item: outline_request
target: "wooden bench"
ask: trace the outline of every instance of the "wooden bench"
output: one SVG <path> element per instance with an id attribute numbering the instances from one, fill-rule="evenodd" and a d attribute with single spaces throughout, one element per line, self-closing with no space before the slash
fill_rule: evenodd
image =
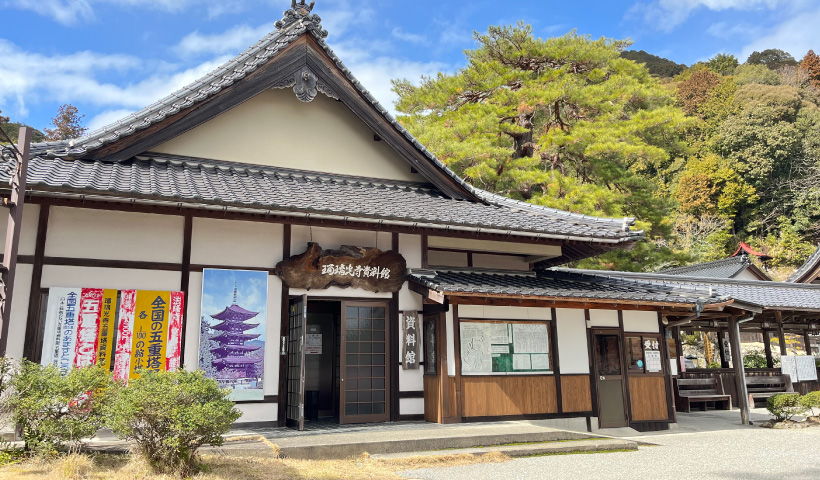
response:
<path id="1" fill-rule="evenodd" d="M 676 410 L 689 413 L 691 410 L 691 404 L 696 403 L 702 403 L 704 412 L 712 402 L 715 408 L 720 408 L 728 410 L 732 408 L 731 396 L 725 393 L 721 379 L 717 376 L 712 378 L 674 378 L 674 386 L 676 398 Z"/>
<path id="2" fill-rule="evenodd" d="M 775 376 L 759 376 L 745 377 L 746 386 L 749 397 L 749 403 L 752 408 L 756 401 L 764 401 L 774 395 L 782 393 L 794 393 L 793 385 L 789 375 L 777 375 Z"/>

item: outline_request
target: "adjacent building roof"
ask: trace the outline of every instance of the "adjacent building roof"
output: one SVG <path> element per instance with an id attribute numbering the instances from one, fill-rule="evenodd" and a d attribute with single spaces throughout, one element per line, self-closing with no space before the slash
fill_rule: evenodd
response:
<path id="1" fill-rule="evenodd" d="M 740 242 L 739 246 L 735 253 L 732 255 L 733 257 L 744 254 L 751 255 L 759 257 L 763 261 L 771 259 L 772 257 L 766 254 L 757 251 L 747 244 L 743 242 Z"/>
<path id="2" fill-rule="evenodd" d="M 617 279 L 647 282 L 655 285 L 681 288 L 706 289 L 717 295 L 734 299 L 733 305 L 741 308 L 745 305 L 754 308 L 764 309 L 820 312 L 820 285 L 813 285 L 766 281 L 727 279 L 682 275 L 672 275 L 661 273 L 645 273 L 585 270 L 555 268 L 550 271 L 591 275 L 603 279 Z"/>
<path id="3" fill-rule="evenodd" d="M 681 275 L 712 278 L 718 278 L 727 279 L 736 277 L 746 270 L 750 270 L 752 274 L 762 280 L 771 280 L 768 276 L 753 264 L 747 255 L 739 255 L 715 261 L 689 265 L 687 266 L 663 270 L 657 273 L 669 275 Z"/>
<path id="4" fill-rule="evenodd" d="M 658 284 L 615 277 L 608 277 L 584 272 L 549 270 L 534 272 L 521 272 L 471 269 L 436 269 L 432 270 L 412 270 L 410 276 L 411 281 L 446 295 L 473 295 L 521 298 L 543 297 L 550 300 L 593 301 L 607 301 L 613 303 L 678 305 L 691 308 L 697 304 L 705 305 L 727 303 L 729 299 L 709 292 L 708 289 Z"/>
<path id="5" fill-rule="evenodd" d="M 117 200 L 123 198 L 145 202 L 170 201 L 205 206 L 227 206 L 259 209 L 279 213 L 295 212 L 369 219 L 416 222 L 436 226 L 502 231 L 506 234 L 519 234 L 585 241 L 592 244 L 613 243 L 629 245 L 642 237 L 642 233 L 629 230 L 635 219 L 608 219 L 576 214 L 516 201 L 475 188 L 456 175 L 413 137 L 361 84 L 324 41 L 328 33 L 322 29 L 319 17 L 311 13 L 312 5 L 294 4 L 277 24 L 277 29 L 238 56 L 204 77 L 138 112 L 78 139 L 33 145 L 28 177 L 29 190 L 38 193 L 81 196 L 95 195 Z M 160 123 L 203 103 L 226 90 L 275 58 L 305 34 L 312 39 L 371 108 L 414 149 L 421 153 L 434 168 L 465 192 L 464 201 L 455 201 L 436 189 L 380 180 L 337 178 L 320 173 L 307 173 L 190 158 L 174 158 L 142 152 L 114 160 L 118 143 L 135 135 L 150 136 Z M 317 90 L 333 97 L 332 87 L 320 82 L 316 85 Z M 580 258 L 601 252 L 589 247 L 585 252 L 566 258 Z M 289 78 L 283 86 L 293 86 L 294 78 Z"/>
<path id="6" fill-rule="evenodd" d="M 796 270 L 785 282 L 804 283 L 811 283 L 819 279 L 820 279 L 820 244 L 813 254 L 809 256 L 805 263 Z"/>

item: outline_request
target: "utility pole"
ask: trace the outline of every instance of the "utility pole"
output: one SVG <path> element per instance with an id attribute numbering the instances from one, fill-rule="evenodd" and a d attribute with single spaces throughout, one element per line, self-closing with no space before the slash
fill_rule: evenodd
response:
<path id="1" fill-rule="evenodd" d="M 30 127 L 20 127 L 17 144 L 23 149 L 19 149 L 12 144 L 3 148 L 3 154 L 10 154 L 15 163 L 11 166 L 10 197 L 3 200 L 3 206 L 9 209 L 8 221 L 2 266 L 0 270 L 2 274 L 2 285 L 0 285 L 0 315 L 2 322 L 0 329 L 0 357 L 5 357 L 7 352 L 9 325 L 10 327 L 12 302 L 19 244 L 25 195 L 27 170 L 32 131 Z"/>

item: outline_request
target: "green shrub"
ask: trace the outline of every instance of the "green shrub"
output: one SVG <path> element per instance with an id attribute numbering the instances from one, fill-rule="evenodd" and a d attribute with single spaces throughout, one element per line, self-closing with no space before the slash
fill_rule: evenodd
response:
<path id="1" fill-rule="evenodd" d="M 812 415 L 815 415 L 814 409 L 820 409 L 820 391 L 814 391 L 808 393 L 800 398 L 800 402 L 806 411 L 811 411 Z"/>
<path id="2" fill-rule="evenodd" d="M 227 398 L 228 392 L 220 389 L 216 381 L 205 377 L 201 371 L 191 372 L 180 370 L 175 372 L 145 373 L 140 378 L 130 380 L 129 385 L 119 391 L 111 403 L 107 413 L 108 425 L 121 438 L 134 441 L 138 452 L 144 455 L 157 472 L 176 472 L 184 476 L 193 474 L 197 469 L 197 449 L 205 444 L 220 446 L 223 441 L 222 435 L 228 431 L 233 423 L 241 414 Z"/>
<path id="3" fill-rule="evenodd" d="M 759 350 L 754 349 L 748 352 L 744 357 L 744 368 L 767 368 L 767 360 L 765 354 Z"/>
<path id="4" fill-rule="evenodd" d="M 800 395 L 796 393 L 775 394 L 768 398 L 766 406 L 767 410 L 774 416 L 777 421 L 790 420 L 793 416 L 803 414 L 806 410 L 800 399 Z"/>
<path id="5" fill-rule="evenodd" d="M 102 411 L 114 389 L 114 385 L 108 372 L 98 367 L 89 367 L 70 370 L 65 376 L 54 366 L 43 366 L 24 360 L 19 364 L 19 370 L 10 376 L 9 386 L 11 391 L 7 400 L 7 407 L 16 426 L 21 430 L 26 450 L 34 450 L 40 453 L 51 452 L 63 446 L 73 449 L 79 447 L 81 440 L 93 436 L 102 425 L 103 419 Z"/>

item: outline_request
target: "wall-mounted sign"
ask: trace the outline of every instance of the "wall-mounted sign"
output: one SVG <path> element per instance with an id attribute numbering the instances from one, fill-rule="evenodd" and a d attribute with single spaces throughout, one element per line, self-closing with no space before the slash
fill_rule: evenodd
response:
<path id="1" fill-rule="evenodd" d="M 406 311 L 401 314 L 402 330 L 402 342 L 403 346 L 402 357 L 402 364 L 403 370 L 418 369 L 421 358 L 419 354 L 422 339 L 420 333 L 421 331 L 417 312 L 413 311 Z"/>
<path id="2" fill-rule="evenodd" d="M 303 253 L 280 262 L 276 267 L 276 273 L 288 287 L 306 289 L 325 289 L 333 286 L 358 288 L 375 292 L 396 292 L 400 290 L 406 278 L 406 261 L 399 253 L 391 251 L 384 252 L 375 248 L 344 246 L 337 250 L 323 250 L 317 243 L 308 243 L 308 249 Z"/>
<path id="3" fill-rule="evenodd" d="M 262 271 L 204 269 L 203 277 L 199 355 L 199 367 L 207 376 L 216 380 L 220 386 L 231 390 L 230 399 L 234 401 L 264 400 L 264 387 L 263 383 L 266 334 L 268 290 L 268 272 Z"/>
<path id="4" fill-rule="evenodd" d="M 460 323 L 461 363 L 463 375 L 508 375 L 526 373 L 551 373 L 549 342 L 549 331 L 547 323 L 541 322 L 517 321 L 481 321 L 465 320 Z"/>
<path id="5" fill-rule="evenodd" d="M 307 333 L 305 340 L 305 355 L 322 355 L 322 333 Z"/>
<path id="6" fill-rule="evenodd" d="M 73 367 L 97 365 L 110 370 L 113 363 L 115 378 L 122 380 L 135 377 L 142 368 L 160 371 L 178 368 L 182 326 L 183 292 L 158 292 L 89 288 L 55 288 L 49 290 L 41 365 L 55 365 L 63 374 Z M 139 335 L 133 335 L 136 322 Z"/>

